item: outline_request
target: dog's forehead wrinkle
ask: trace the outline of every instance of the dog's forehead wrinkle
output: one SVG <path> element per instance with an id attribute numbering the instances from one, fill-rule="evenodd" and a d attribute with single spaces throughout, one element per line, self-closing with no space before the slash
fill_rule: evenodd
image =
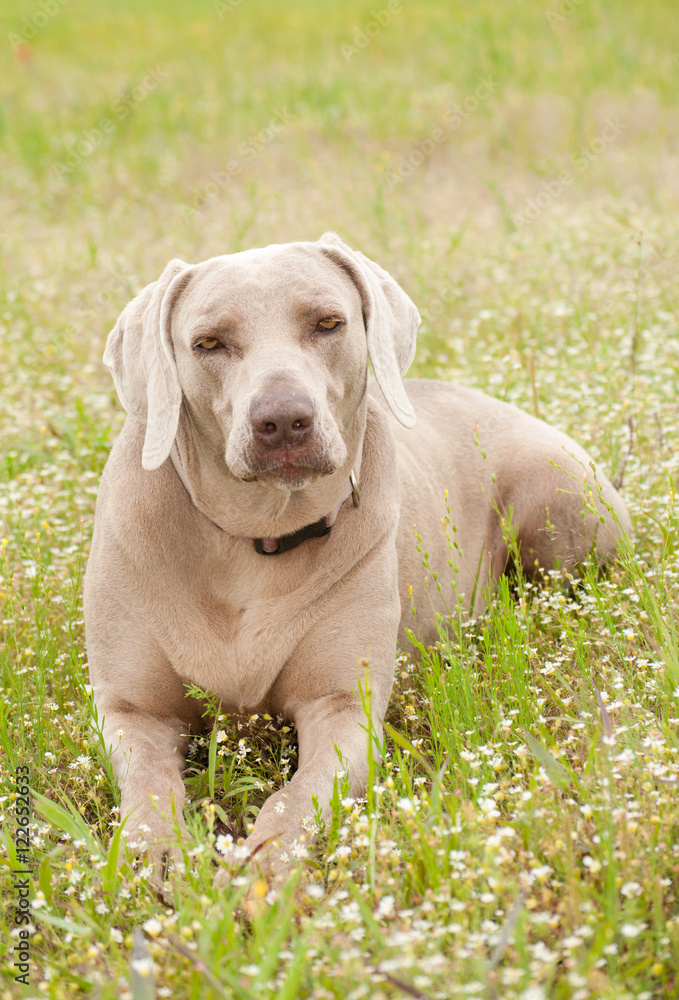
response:
<path id="1" fill-rule="evenodd" d="M 305 298 L 311 301 L 321 299 L 328 293 L 331 298 L 344 300 L 349 289 L 354 287 L 351 277 L 324 255 L 305 252 L 303 248 L 295 244 L 288 244 L 213 258 L 195 267 L 194 293 L 198 296 L 223 303 L 244 304 L 249 308 L 257 304 L 268 306 L 275 302 Z"/>
<path id="2" fill-rule="evenodd" d="M 192 324 L 194 331 L 200 332 L 204 330 L 205 332 L 231 327 L 242 323 L 244 318 L 242 312 L 234 308 L 225 309 L 219 305 L 212 309 L 209 309 L 201 313 Z"/>
<path id="3" fill-rule="evenodd" d="M 347 303 L 342 301 L 329 290 L 319 290 L 317 293 L 305 296 L 300 296 L 296 301 L 296 312 L 300 319 L 305 319 L 314 314 L 322 314 L 322 318 L 335 314 L 347 312 Z"/>

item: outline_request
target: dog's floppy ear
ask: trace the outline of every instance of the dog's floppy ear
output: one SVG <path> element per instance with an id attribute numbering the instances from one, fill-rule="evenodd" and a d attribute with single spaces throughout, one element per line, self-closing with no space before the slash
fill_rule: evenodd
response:
<path id="1" fill-rule="evenodd" d="M 393 413 L 405 427 L 413 427 L 416 420 L 414 411 L 402 383 L 402 378 L 411 364 L 415 351 L 416 335 L 421 319 L 413 302 L 388 273 L 361 253 L 350 248 L 334 232 L 328 232 L 321 237 L 318 243 L 325 254 L 345 269 L 353 279 L 362 297 L 368 352 L 377 381 Z"/>
<path id="2" fill-rule="evenodd" d="M 182 392 L 177 372 L 170 328 L 171 309 L 189 274 L 189 265 L 177 259 L 170 262 L 159 279 L 146 287 L 126 306 L 108 337 L 103 361 L 111 369 L 117 392 L 125 410 L 147 425 L 142 456 L 143 469 L 156 470 L 168 457 L 176 435 L 182 398 Z"/>

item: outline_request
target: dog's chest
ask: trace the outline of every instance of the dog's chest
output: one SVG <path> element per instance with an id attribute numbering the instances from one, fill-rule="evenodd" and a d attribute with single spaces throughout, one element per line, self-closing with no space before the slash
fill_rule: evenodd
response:
<path id="1" fill-rule="evenodd" d="M 213 580 L 213 585 L 196 592 L 185 591 L 165 635 L 164 645 L 176 672 L 188 683 L 194 683 L 214 693 L 220 700 L 225 710 L 242 712 L 265 708 L 270 691 L 281 671 L 290 659 L 309 621 L 308 609 L 301 608 L 294 593 L 276 595 L 244 593 L 239 586 L 223 587 Z"/>

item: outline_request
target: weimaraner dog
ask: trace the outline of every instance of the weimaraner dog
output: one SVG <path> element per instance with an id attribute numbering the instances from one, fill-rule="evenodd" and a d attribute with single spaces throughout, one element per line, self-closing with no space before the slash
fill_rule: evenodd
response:
<path id="1" fill-rule="evenodd" d="M 424 642 L 436 640 L 436 613 L 477 614 L 508 561 L 506 522 L 511 521 L 524 570 L 578 565 L 595 546 L 599 559 L 611 559 L 630 521 L 622 499 L 573 440 L 520 410 L 476 391 L 434 381 L 401 381 L 414 355 L 419 316 L 413 303 L 390 275 L 330 232 L 316 242 L 297 242 L 216 257 L 193 266 L 176 259 L 125 308 L 107 342 L 105 357 L 128 417 L 103 473 L 85 587 L 85 614 L 91 682 L 118 780 L 131 841 L 158 861 L 179 855 L 173 832 L 173 813 L 182 828 L 183 781 L 188 734 L 201 731 L 203 704 L 185 695 L 191 682 L 214 693 L 227 713 L 280 713 L 298 726 L 299 768 L 290 782 L 266 800 L 239 855 L 252 854 L 274 871 L 299 851 L 314 796 L 327 814 L 337 769 L 346 768 L 354 795 L 361 793 L 367 777 L 367 728 L 359 690 L 369 663 L 374 725 L 380 727 L 390 699 L 398 637 L 415 623 Z M 456 528 L 453 570 L 445 505 Z M 430 557 L 426 568 L 414 537 L 414 527 Z M 368 381 L 368 359 L 377 381 Z"/>

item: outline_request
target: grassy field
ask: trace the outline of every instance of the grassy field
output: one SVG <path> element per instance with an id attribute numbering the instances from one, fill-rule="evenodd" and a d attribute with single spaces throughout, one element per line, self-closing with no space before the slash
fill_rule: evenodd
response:
<path id="1" fill-rule="evenodd" d="M 679 995 L 679 516 L 675 494 L 679 469 L 678 203 L 679 199 L 679 23 L 670 0 L 477 0 L 265 4 L 264 0 L 164 1 L 19 0 L 0 9 L 0 232 L 0 498 L 3 624 L 0 755 L 3 889 L 0 997 L 189 998 L 482 998 L 486 1000 L 672 1000 Z M 580 441 L 621 488 L 636 523 L 631 546 L 606 580 L 589 568 L 579 589 L 566 594 L 557 579 L 501 589 L 489 611 L 414 659 L 399 657 L 383 762 L 375 764 L 366 800 L 354 801 L 339 787 L 331 823 L 288 884 L 272 888 L 244 869 L 219 893 L 211 886 L 217 845 L 225 830 L 245 834 L 262 801 L 296 766 L 295 732 L 281 720 L 221 718 L 211 738 L 192 744 L 185 872 L 160 900 L 149 886 L 148 868 L 118 867 L 117 792 L 97 738 L 87 683 L 81 595 L 99 476 L 124 416 L 101 358 L 106 335 L 126 302 L 176 255 L 191 262 L 252 246 L 317 237 L 330 228 L 394 273 L 424 316 L 413 373 L 474 385 L 547 419 Z M 31 768 L 30 986 L 15 983 L 17 775 L 18 766 Z"/>

